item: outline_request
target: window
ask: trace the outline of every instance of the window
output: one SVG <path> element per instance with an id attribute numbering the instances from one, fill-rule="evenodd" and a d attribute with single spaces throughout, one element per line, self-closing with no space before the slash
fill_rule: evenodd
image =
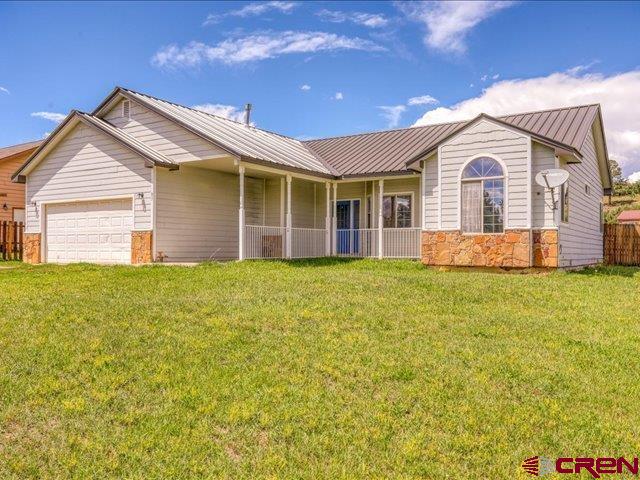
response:
<path id="1" fill-rule="evenodd" d="M 560 194 L 560 199 L 561 221 L 566 223 L 569 222 L 569 183 L 568 181 L 561 185 Z"/>
<path id="2" fill-rule="evenodd" d="M 464 233 L 502 233 L 504 229 L 504 173 L 500 164 L 494 159 L 487 157 L 479 157 L 470 162 L 463 170 L 461 180 L 461 228 Z"/>
<path id="3" fill-rule="evenodd" d="M 412 196 L 409 194 L 401 194 L 397 195 L 383 195 L 383 228 L 410 228 L 412 225 Z"/>
<path id="4" fill-rule="evenodd" d="M 122 116 L 125 118 L 130 118 L 130 101 L 128 100 L 124 100 L 122 103 Z"/>
<path id="5" fill-rule="evenodd" d="M 590 195 L 591 193 L 591 188 L 589 184 L 585 184 L 585 193 L 586 195 Z"/>

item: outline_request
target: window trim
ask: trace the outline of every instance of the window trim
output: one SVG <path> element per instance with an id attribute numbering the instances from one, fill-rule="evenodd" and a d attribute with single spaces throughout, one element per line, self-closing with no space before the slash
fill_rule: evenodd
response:
<path id="1" fill-rule="evenodd" d="M 457 197 L 458 201 L 457 209 L 458 213 L 457 230 L 463 235 L 502 235 L 510 228 L 508 223 L 509 219 L 508 212 L 509 200 L 509 176 L 507 166 L 501 158 L 491 153 L 484 152 L 474 155 L 468 158 L 461 166 L 458 173 L 458 181 L 457 185 L 458 191 Z M 469 181 L 474 181 L 495 180 L 498 179 L 503 179 L 503 231 L 490 233 L 478 232 L 462 232 L 462 182 Z M 466 167 L 475 160 L 482 157 L 487 157 L 492 159 L 499 163 L 502 168 L 503 176 L 485 177 L 463 179 L 462 175 Z M 484 211 L 483 218 L 484 220 Z"/>
<path id="2" fill-rule="evenodd" d="M 383 219 L 383 229 L 395 228 L 399 228 L 403 229 L 408 228 L 414 228 L 414 211 L 415 205 L 414 192 L 410 191 L 402 191 L 398 192 L 383 192 L 383 203 L 385 197 L 398 196 L 411 196 L 411 205 L 410 220 L 411 222 L 409 227 L 397 227 L 397 208 L 396 213 L 394 220 L 394 227 L 384 227 L 384 216 Z"/>

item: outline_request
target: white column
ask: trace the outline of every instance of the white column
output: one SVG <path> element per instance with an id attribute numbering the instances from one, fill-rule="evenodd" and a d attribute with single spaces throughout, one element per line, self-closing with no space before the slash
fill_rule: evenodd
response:
<path id="1" fill-rule="evenodd" d="M 291 258 L 291 254 L 292 250 L 291 248 L 292 230 L 291 197 L 291 187 L 292 177 L 289 175 L 286 176 L 287 197 L 286 224 L 286 258 Z"/>
<path id="2" fill-rule="evenodd" d="M 332 226 L 333 236 L 332 251 L 332 255 L 336 256 L 337 252 L 337 194 L 337 183 L 333 182 L 333 195 Z"/>
<path id="3" fill-rule="evenodd" d="M 378 205 L 378 258 L 381 259 L 383 258 L 383 198 L 384 184 L 384 180 L 379 180 Z"/>
<path id="4" fill-rule="evenodd" d="M 420 206 L 419 210 L 420 214 L 420 219 L 418 225 L 423 231 L 425 227 L 425 194 L 426 172 L 426 161 L 423 160 L 421 163 L 422 168 L 420 178 Z"/>
<path id="5" fill-rule="evenodd" d="M 280 193 L 280 227 L 284 227 L 285 225 L 285 177 L 281 178 Z"/>
<path id="6" fill-rule="evenodd" d="M 331 194 L 331 186 L 329 182 L 325 182 L 326 194 L 326 203 L 325 226 L 325 254 L 329 257 L 331 254 L 331 200 L 330 202 Z"/>
<path id="7" fill-rule="evenodd" d="M 239 260 L 244 260 L 245 256 L 245 222 L 244 199 L 245 194 L 244 189 L 244 180 L 245 166 L 239 166 L 239 256 Z"/>

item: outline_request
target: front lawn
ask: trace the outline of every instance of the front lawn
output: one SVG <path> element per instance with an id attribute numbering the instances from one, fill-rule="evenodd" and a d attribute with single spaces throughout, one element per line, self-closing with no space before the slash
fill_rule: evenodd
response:
<path id="1" fill-rule="evenodd" d="M 640 270 L 619 268 L 544 275 L 508 275 L 472 272 L 439 272 L 410 261 L 327 261 L 283 263 L 251 262 L 179 267 L 24 266 L 13 262 L 0 267 L 0 478 L 134 478 L 138 479 L 199 478 L 408 478 L 495 479 L 528 478 L 518 465 L 530 456 L 636 456 L 640 448 Z"/>

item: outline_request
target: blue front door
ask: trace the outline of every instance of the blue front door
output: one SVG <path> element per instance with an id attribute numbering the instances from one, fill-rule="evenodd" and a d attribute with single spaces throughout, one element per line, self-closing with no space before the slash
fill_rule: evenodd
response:
<path id="1" fill-rule="evenodd" d="M 341 200 L 336 203 L 337 231 L 337 253 L 344 255 L 353 255 L 358 253 L 360 244 L 359 220 L 360 214 L 360 200 Z"/>

